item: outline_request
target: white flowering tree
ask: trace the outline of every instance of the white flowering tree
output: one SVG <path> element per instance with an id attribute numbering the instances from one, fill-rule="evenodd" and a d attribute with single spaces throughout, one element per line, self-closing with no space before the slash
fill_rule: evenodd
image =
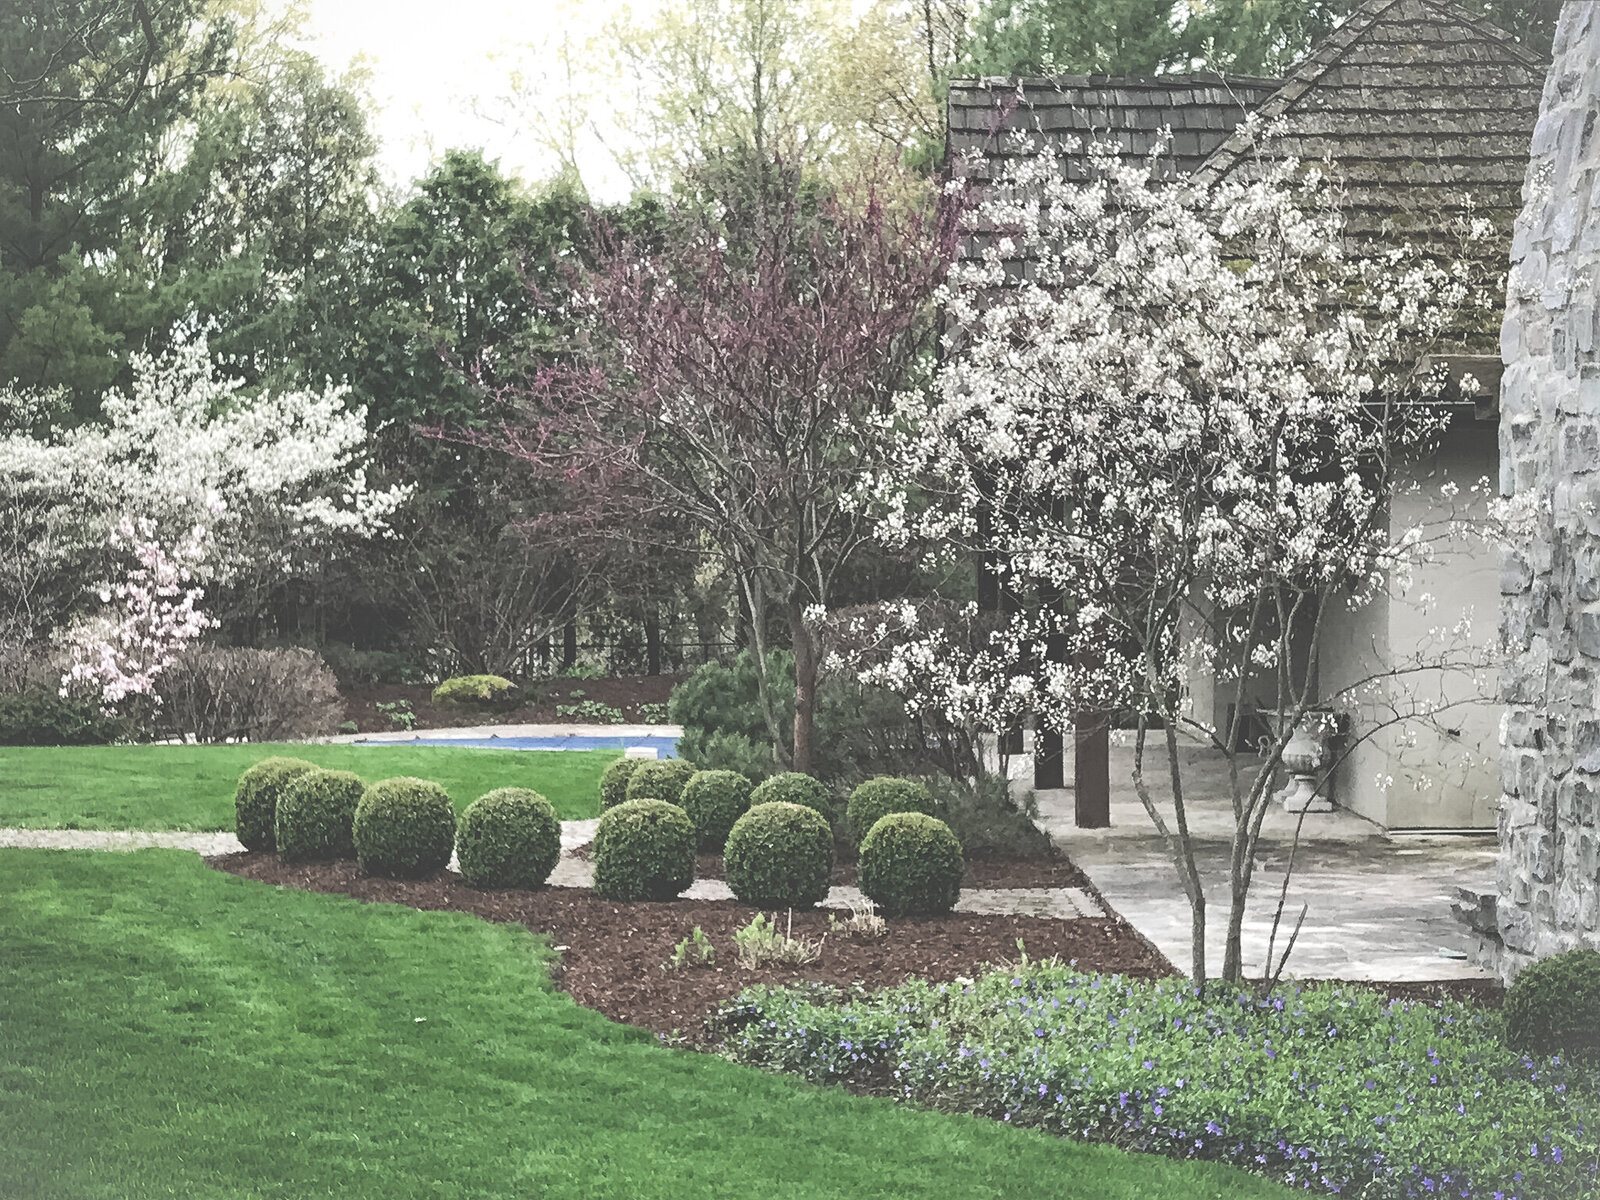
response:
<path id="1" fill-rule="evenodd" d="M 112 531 L 129 519 L 148 523 L 148 541 L 174 547 L 201 531 L 208 551 L 192 568 L 206 586 L 241 591 L 300 572 L 319 548 L 338 536 L 369 536 L 379 531 L 406 492 L 401 488 L 373 489 L 367 479 L 365 410 L 348 405 L 342 388 L 249 395 L 215 369 L 202 342 L 163 358 L 135 357 L 133 388 L 106 396 L 101 420 L 73 427 L 50 424 L 38 398 L 0 392 L 0 594 L 5 597 L 0 634 L 16 641 L 34 640 L 66 621 L 111 569 L 106 557 Z"/>
<path id="2" fill-rule="evenodd" d="M 1061 155 L 1020 149 L 977 210 L 987 249 L 954 271 L 944 297 L 951 323 L 947 359 L 930 393 L 904 397 L 893 422 L 898 456 L 864 487 L 890 543 L 928 536 L 996 564 L 1004 609 L 930 621 L 908 604 L 886 617 L 863 675 L 952 720 L 998 731 L 1030 716 L 1064 733 L 1080 710 L 1132 715 L 1135 789 L 1168 844 L 1191 902 L 1194 978 L 1206 981 L 1205 900 L 1186 811 L 1179 739 L 1195 734 L 1231 755 L 1233 830 L 1230 913 L 1222 976 L 1242 979 L 1241 932 L 1255 849 L 1281 756 L 1294 725 L 1313 705 L 1317 633 L 1335 605 L 1360 605 L 1428 549 L 1425 533 L 1391 534 L 1387 500 L 1404 460 L 1436 438 L 1444 422 L 1408 365 L 1445 329 L 1465 295 L 1446 262 L 1402 248 L 1363 258 L 1347 243 L 1334 192 L 1316 171 L 1262 154 L 1251 169 L 1209 186 L 1157 186 L 1150 163 L 1130 163 L 1091 146 L 1084 183 L 1067 183 Z M 1244 722 L 1263 687 L 1286 718 L 1262 758 L 1238 754 Z M 1220 728 L 1197 717 L 1188 693 L 1195 672 L 1238 689 L 1232 719 Z M 1163 746 L 1171 803 L 1157 799 L 1146 773 L 1152 738 Z"/>

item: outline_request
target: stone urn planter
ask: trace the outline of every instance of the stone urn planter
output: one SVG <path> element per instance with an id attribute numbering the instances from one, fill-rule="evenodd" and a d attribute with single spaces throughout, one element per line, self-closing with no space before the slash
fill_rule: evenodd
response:
<path id="1" fill-rule="evenodd" d="M 1329 709 L 1312 709 L 1302 715 L 1282 753 L 1282 763 L 1289 776 L 1288 783 L 1273 796 L 1289 812 L 1329 812 L 1334 808 L 1329 791 L 1331 785 L 1331 770 L 1335 757 L 1335 746 L 1342 733 L 1341 715 Z"/>

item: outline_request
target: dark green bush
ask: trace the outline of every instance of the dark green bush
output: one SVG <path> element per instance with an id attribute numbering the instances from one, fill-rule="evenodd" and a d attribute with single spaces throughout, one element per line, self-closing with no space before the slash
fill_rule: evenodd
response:
<path id="1" fill-rule="evenodd" d="M 500 676 L 487 674 L 452 677 L 440 683 L 432 692 L 432 702 L 438 706 L 477 708 L 491 710 L 515 706 L 517 699 L 516 689 L 510 681 Z"/>
<path id="2" fill-rule="evenodd" d="M 696 770 L 693 764 L 681 758 L 656 760 L 644 760 L 639 768 L 628 779 L 626 794 L 628 800 L 656 799 L 678 806 L 685 787 Z"/>
<path id="3" fill-rule="evenodd" d="M 362 869 L 371 874 L 396 878 L 417 878 L 430 874 L 448 864 L 454 845 L 456 822 L 453 804 L 444 789 L 434 782 L 413 778 L 398 777 L 374 783 L 366 789 L 356 809 L 353 824 L 354 851 Z"/>
<path id="4" fill-rule="evenodd" d="M 0 746 L 56 746 L 108 744 L 130 736 L 131 731 L 127 722 L 117 717 L 105 715 L 94 702 L 59 695 L 41 688 L 0 696 Z"/>
<path id="5" fill-rule="evenodd" d="M 721 850 L 734 823 L 749 808 L 752 789 L 749 779 L 732 771 L 718 770 L 701 770 L 693 775 L 683 789 L 681 803 L 695 827 L 698 847 L 702 850 Z"/>
<path id="6" fill-rule="evenodd" d="M 614 900 L 671 900 L 693 883 L 695 867 L 695 842 L 693 826 L 682 807 L 657 799 L 635 799 L 603 812 L 593 841 L 594 889 L 601 895 Z"/>
<path id="7" fill-rule="evenodd" d="M 847 815 L 851 836 L 859 843 L 882 816 L 897 812 L 918 812 L 933 816 L 940 816 L 940 811 L 927 786 L 917 781 L 894 777 L 878 777 L 866 781 L 856 787 L 849 797 Z"/>
<path id="8" fill-rule="evenodd" d="M 686 728 L 677 745 L 678 754 L 703 770 L 730 770 L 758 782 L 769 777 L 780 769 L 774 758 L 771 742 L 755 740 L 744 734 Z"/>
<path id="9" fill-rule="evenodd" d="M 835 805 L 833 795 L 827 786 L 813 777 L 798 772 L 782 772 L 764 781 L 752 790 L 751 806 L 777 802 L 796 804 L 813 809 L 821 814 L 831 825 L 835 819 Z"/>
<path id="10" fill-rule="evenodd" d="M 938 815 L 949 825 L 968 856 L 1029 857 L 1046 856 L 1052 853 L 1051 838 L 1036 825 L 1033 819 L 1037 814 L 1036 800 L 1031 790 L 1014 799 L 1008 781 L 997 774 L 983 774 L 974 779 L 935 778 L 929 786 L 940 809 Z"/>
<path id="11" fill-rule="evenodd" d="M 814 807 L 779 801 L 755 804 L 733 824 L 723 852 L 727 883 L 741 901 L 761 907 L 801 907 L 814 905 L 827 896 L 834 859 L 832 830 L 827 820 Z"/>
<path id="12" fill-rule="evenodd" d="M 1576 949 L 1541 959 L 1519 972 L 1506 992 L 1503 1011 L 1508 1045 L 1524 1054 L 1542 1057 L 1557 1054 L 1590 1063 L 1600 1062 L 1600 950 Z"/>
<path id="13" fill-rule="evenodd" d="M 560 822 L 552 805 L 540 793 L 520 788 L 501 788 L 489 792 L 466 808 L 455 837 L 458 868 L 465 882 L 477 888 L 534 888 L 543 885 L 560 857 Z"/>
<path id="14" fill-rule="evenodd" d="M 354 856 L 352 828 L 355 809 L 365 790 L 365 785 L 358 775 L 350 771 L 317 769 L 298 774 L 289 780 L 278 797 L 274 825 L 277 851 L 284 860 L 292 862 L 350 858 Z"/>
<path id="15" fill-rule="evenodd" d="M 894 813 L 879 819 L 862 841 L 858 861 L 859 888 L 889 917 L 949 912 L 958 898 L 964 867 L 961 845 L 946 823 L 922 813 Z"/>
<path id="16" fill-rule="evenodd" d="M 235 799 L 237 836 L 246 849 L 254 851 L 270 851 L 276 848 L 275 830 L 277 805 L 285 787 L 297 776 L 318 769 L 313 763 L 297 758 L 275 756 L 261 760 L 243 773 L 238 782 Z"/>
<path id="17" fill-rule="evenodd" d="M 602 774 L 600 781 L 600 799 L 602 811 L 623 803 L 627 798 L 627 786 L 634 772 L 649 759 L 623 757 L 611 763 Z"/>

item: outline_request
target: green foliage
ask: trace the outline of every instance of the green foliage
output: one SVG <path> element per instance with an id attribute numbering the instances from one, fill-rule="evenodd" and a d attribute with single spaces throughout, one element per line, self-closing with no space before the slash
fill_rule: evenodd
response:
<path id="1" fill-rule="evenodd" d="M 694 829 L 682 807 L 656 799 L 635 799 L 609 809 L 601 817 L 593 843 L 595 892 L 607 898 L 621 901 L 674 899 L 693 882 L 695 869 Z"/>
<path id="2" fill-rule="evenodd" d="M 537 888 L 546 881 L 560 858 L 560 822 L 550 802 L 536 792 L 521 788 L 499 788 L 484 795 L 465 810 L 456 833 L 456 850 L 460 874 L 467 883 L 477 888 Z"/>
<path id="3" fill-rule="evenodd" d="M 592 699 L 585 699 L 573 704 L 557 705 L 555 711 L 558 718 L 568 719 L 581 724 L 606 725 L 619 725 L 625 723 L 625 714 L 617 708 L 604 702 Z"/>
<path id="4" fill-rule="evenodd" d="M 1600 1063 L 1600 950 L 1576 949 L 1544 958 L 1523 969 L 1514 979 L 1505 996 L 1504 1010 L 1508 1045 L 1519 1052 L 1538 1057 L 1560 1055 L 1584 1062 Z"/>
<path id="5" fill-rule="evenodd" d="M 455 809 L 449 795 L 437 784 L 416 778 L 398 777 L 377 782 L 367 788 L 356 808 L 353 824 L 355 854 L 362 869 L 371 874 L 395 878 L 421 878 L 445 866 L 452 855 L 456 831 Z"/>
<path id="6" fill-rule="evenodd" d="M 779 770 L 770 742 L 754 740 L 745 734 L 686 729 L 677 744 L 678 754 L 703 770 L 730 770 L 756 781 L 767 778 Z"/>
<path id="7" fill-rule="evenodd" d="M 854 789 L 848 800 L 847 818 L 851 836 L 859 843 L 882 816 L 899 812 L 918 812 L 933 816 L 940 815 L 941 810 L 925 783 L 918 781 L 892 777 L 877 777 L 863 782 Z"/>
<path id="8" fill-rule="evenodd" d="M 277 852 L 285 862 L 294 862 L 352 858 L 354 854 L 352 827 L 355 810 L 365 790 L 365 784 L 355 772 L 315 769 L 295 775 L 282 790 L 277 803 L 274 828 Z"/>
<path id="9" fill-rule="evenodd" d="M 718 733 L 739 735 L 770 745 L 770 733 L 760 705 L 755 654 L 748 650 L 740 652 L 730 664 L 706 662 L 673 688 L 667 706 L 672 721 L 684 727 L 685 735 Z M 794 666 L 792 653 L 774 650 L 767 655 L 767 670 L 774 698 L 788 698 L 777 716 L 781 727 L 793 723 Z"/>
<path id="10" fill-rule="evenodd" d="M 741 901 L 761 907 L 807 907 L 826 898 L 834 860 L 832 831 L 827 821 L 812 807 L 778 801 L 754 804 L 732 827 L 723 850 L 727 883 Z"/>
<path id="11" fill-rule="evenodd" d="M 766 779 L 754 788 L 751 795 L 751 805 L 757 805 L 778 802 L 800 805 L 815 810 L 831 825 L 835 820 L 835 804 L 833 795 L 826 785 L 814 778 L 797 772 L 783 772 Z"/>
<path id="12" fill-rule="evenodd" d="M 646 762 L 650 760 L 625 756 L 612 762 L 601 775 L 599 786 L 600 807 L 602 811 L 619 805 L 627 799 L 627 788 L 632 775 Z"/>
<path id="13" fill-rule="evenodd" d="M 1012 798 L 1009 781 L 997 774 L 985 773 L 972 780 L 936 777 L 930 785 L 942 817 L 952 829 L 967 856 L 1030 857 L 1049 855 L 1052 849 L 1050 837 L 1038 827 L 1033 818 L 1037 815 L 1036 801 L 1030 790 L 1020 800 Z"/>
<path id="14" fill-rule="evenodd" d="M 297 776 L 317 769 L 316 764 L 299 758 L 273 756 L 261 760 L 246 770 L 239 778 L 235 795 L 235 829 L 237 837 L 248 851 L 269 851 L 275 849 L 275 832 L 277 803 L 287 785 Z"/>
<path id="15" fill-rule="evenodd" d="M 685 787 L 696 771 L 694 765 L 680 758 L 653 760 L 643 760 L 642 765 L 629 777 L 626 787 L 627 800 L 656 799 L 678 806 Z"/>
<path id="16" fill-rule="evenodd" d="M 418 720 L 418 716 L 413 709 L 409 699 L 403 698 L 387 702 L 379 701 L 374 704 L 379 713 L 386 716 L 393 727 L 408 732 L 414 728 Z"/>
<path id="17" fill-rule="evenodd" d="M 646 725 L 657 725 L 666 724 L 669 718 L 668 705 L 661 703 L 641 703 L 637 707 L 637 711 L 640 722 Z"/>
<path id="18" fill-rule="evenodd" d="M 105 715 L 93 702 L 61 696 L 53 691 L 40 688 L 0 696 L 0 746 L 67 746 L 108 744 L 127 736 L 129 731 L 127 723 L 117 717 Z"/>
<path id="19" fill-rule="evenodd" d="M 858 861 L 859 887 L 887 917 L 948 912 L 958 899 L 964 867 L 961 845 L 946 823 L 920 812 L 887 814 L 874 824 L 862 841 Z"/>
<path id="20" fill-rule="evenodd" d="M 676 945 L 672 954 L 663 966 L 663 970 L 668 971 L 682 970 L 689 967 L 712 967 L 715 963 L 715 950 L 701 927 L 697 925 L 693 929 L 691 935 L 683 939 Z"/>
<path id="21" fill-rule="evenodd" d="M 432 702 L 436 705 L 450 707 L 454 706 L 492 710 L 513 707 L 517 702 L 516 689 L 510 681 L 500 676 L 486 674 L 457 676 L 444 680 L 432 692 Z"/>
<path id="22" fill-rule="evenodd" d="M 735 821 L 749 808 L 752 786 L 748 779 L 734 772 L 718 770 L 695 772 L 684 787 L 680 802 L 694 824 L 699 848 L 706 851 L 721 850 Z"/>
<path id="23" fill-rule="evenodd" d="M 803 965 L 816 961 L 821 955 L 821 943 L 793 937 L 791 909 L 786 930 L 780 932 L 775 921 L 758 912 L 748 925 L 736 931 L 733 936 L 738 964 L 747 969 L 757 969 L 770 965 Z"/>
<path id="24" fill-rule="evenodd" d="M 1010 1124 L 1099 1140 L 1139 1150 L 1237 1164 L 1299 1189 L 1386 1200 L 1420 1196 L 1563 1198 L 1589 1194 L 1600 1155 L 1600 1095 L 1594 1074 L 1576 1065 L 1530 1064 L 1501 1042 L 1502 1014 L 1461 1002 L 1392 1003 L 1379 993 L 1346 985 L 1282 988 L 1267 997 L 1213 983 L 1202 998 L 1186 980 L 1143 981 L 1088 973 L 1054 960 L 989 972 L 962 986 L 915 981 L 874 994 L 847 996 L 832 988 L 750 988 L 710 1023 L 730 1058 L 833 1085 L 876 1086 L 892 1074 L 897 1097 L 926 1106 L 992 1114 Z"/>

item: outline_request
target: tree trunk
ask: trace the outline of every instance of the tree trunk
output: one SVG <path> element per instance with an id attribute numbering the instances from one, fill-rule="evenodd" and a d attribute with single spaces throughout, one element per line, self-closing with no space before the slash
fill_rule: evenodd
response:
<path id="1" fill-rule="evenodd" d="M 652 677 L 661 675 L 662 661 L 661 626 L 658 610 L 652 604 L 644 620 L 644 630 L 646 645 L 646 674 Z"/>
<path id="2" fill-rule="evenodd" d="M 568 621 L 563 628 L 562 661 L 562 670 L 569 670 L 576 665 L 578 654 L 578 629 L 575 621 Z"/>
<path id="3" fill-rule="evenodd" d="M 1079 712 L 1075 720 L 1074 785 L 1075 823 L 1078 828 L 1095 829 L 1109 827 L 1109 722 L 1103 714 L 1095 712 Z"/>
<path id="4" fill-rule="evenodd" d="M 788 613 L 795 661 L 795 679 L 796 683 L 792 765 L 794 771 L 806 774 L 812 774 L 812 745 L 819 654 L 814 636 L 805 624 L 802 606 L 791 602 Z"/>

